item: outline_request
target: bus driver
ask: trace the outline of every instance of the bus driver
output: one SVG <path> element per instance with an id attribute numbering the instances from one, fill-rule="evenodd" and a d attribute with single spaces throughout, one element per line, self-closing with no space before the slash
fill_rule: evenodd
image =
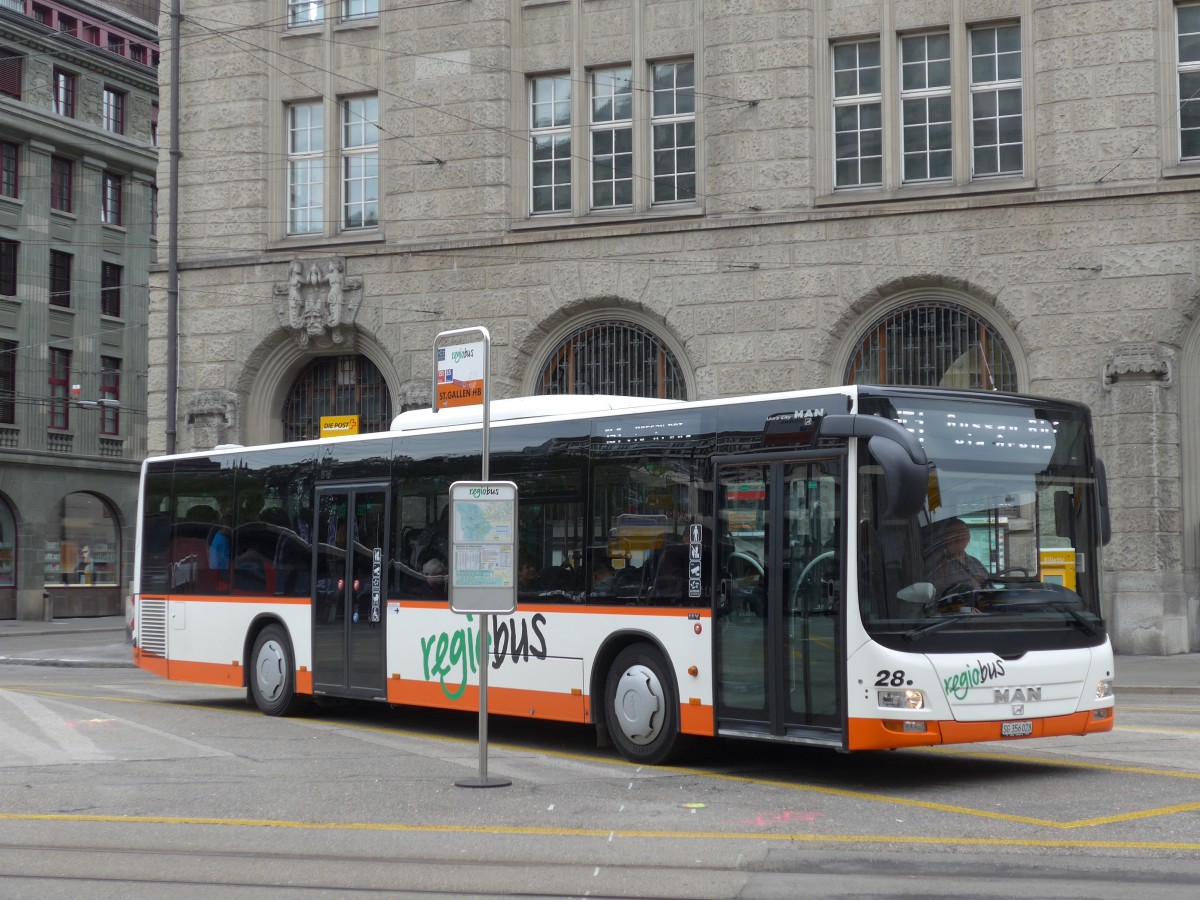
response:
<path id="1" fill-rule="evenodd" d="M 970 537 L 969 527 L 960 519 L 952 518 L 944 523 L 942 531 L 943 543 L 942 551 L 929 568 L 928 580 L 933 583 L 936 596 L 980 588 L 990 574 L 981 562 L 966 552 Z"/>

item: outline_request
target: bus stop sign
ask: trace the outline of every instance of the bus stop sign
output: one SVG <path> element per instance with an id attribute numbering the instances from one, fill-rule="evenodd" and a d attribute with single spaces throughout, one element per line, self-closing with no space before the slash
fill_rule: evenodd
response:
<path id="1" fill-rule="evenodd" d="M 516 567 L 516 541 L 517 485 L 506 481 L 458 481 L 450 486 L 450 579 L 449 604 L 452 612 L 476 614 L 512 614 L 516 609 L 517 590 Z"/>

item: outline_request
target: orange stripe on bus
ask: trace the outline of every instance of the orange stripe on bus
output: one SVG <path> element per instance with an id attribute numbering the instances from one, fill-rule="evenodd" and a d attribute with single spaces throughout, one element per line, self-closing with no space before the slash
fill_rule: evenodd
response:
<path id="1" fill-rule="evenodd" d="M 192 594 L 181 595 L 174 594 L 161 597 L 152 597 L 143 594 L 143 599 L 161 599 L 176 602 L 214 602 L 248 604 L 311 605 L 311 597 L 298 597 L 267 595 L 244 595 Z"/>
<path id="2" fill-rule="evenodd" d="M 171 679 L 199 683 L 241 687 L 245 684 L 242 666 L 237 664 L 226 664 L 206 663 L 173 659 L 169 663 L 169 675 Z"/>
<path id="3" fill-rule="evenodd" d="M 573 723 L 587 723 L 591 721 L 590 698 L 580 695 L 488 686 L 488 713 Z M 391 678 L 388 682 L 387 695 L 388 702 L 400 705 L 431 707 L 468 712 L 478 712 L 478 688 L 469 684 L 457 698 L 449 698 L 440 683 Z M 688 734 L 710 736 L 715 734 L 713 707 L 704 705 L 680 704 L 681 732 Z M 447 689 L 456 694 L 460 686 L 447 684 Z"/>
<path id="4" fill-rule="evenodd" d="M 925 722 L 926 730 L 922 732 L 907 732 L 898 730 L 902 723 L 898 720 L 885 720 L 861 718 L 851 718 L 848 723 L 848 749 L 852 751 L 926 746 L 942 744 L 1021 740 L 1041 737 L 1064 736 L 1075 736 L 1112 730 L 1114 718 L 1094 719 L 1090 710 L 1066 715 L 1032 719 L 1032 734 L 1019 737 L 1005 737 L 1001 735 L 1001 721 L 961 722 L 950 720 Z"/>
<path id="5" fill-rule="evenodd" d="M 488 713 L 575 723 L 586 722 L 587 707 L 583 695 L 488 686 Z M 456 694 L 462 685 L 448 684 L 444 690 L 440 682 L 428 682 L 396 678 L 390 678 L 387 685 L 387 698 L 389 703 L 474 712 L 478 712 L 478 687 L 468 684 L 455 699 L 447 695 L 446 690 Z"/>
<path id="6" fill-rule="evenodd" d="M 163 657 L 144 654 L 140 649 L 135 647 L 133 653 L 133 660 L 136 666 L 153 674 L 164 679 L 168 678 L 168 661 Z"/>
<path id="7" fill-rule="evenodd" d="M 715 735 L 715 724 L 713 706 L 684 703 L 680 705 L 680 731 L 685 734 L 709 736 Z"/>
<path id="8" fill-rule="evenodd" d="M 677 618 L 687 618 L 695 616 L 704 619 L 711 618 L 711 609 L 690 607 L 648 607 L 644 606 L 524 603 L 517 607 L 517 613 L 541 613 L 597 615 L 659 616 Z M 448 602 L 444 600 L 431 600 L 393 599 L 387 601 L 389 605 L 397 605 L 404 609 L 448 609 Z"/>

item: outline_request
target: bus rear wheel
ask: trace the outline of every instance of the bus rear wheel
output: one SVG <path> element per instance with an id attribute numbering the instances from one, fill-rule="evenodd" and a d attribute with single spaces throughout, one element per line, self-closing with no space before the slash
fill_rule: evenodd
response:
<path id="1" fill-rule="evenodd" d="M 304 704 L 295 692 L 295 667 L 289 638 L 285 630 L 277 624 L 271 624 L 262 629 L 255 641 L 251 657 L 250 688 L 254 703 L 265 714 L 273 716 L 293 715 L 301 710 Z"/>
<path id="2" fill-rule="evenodd" d="M 605 690 L 607 731 L 622 756 L 634 762 L 646 764 L 661 764 L 674 758 L 682 748 L 682 737 L 679 730 L 679 707 L 673 681 L 660 653 L 648 644 L 633 644 L 619 653 L 608 673 Z"/>

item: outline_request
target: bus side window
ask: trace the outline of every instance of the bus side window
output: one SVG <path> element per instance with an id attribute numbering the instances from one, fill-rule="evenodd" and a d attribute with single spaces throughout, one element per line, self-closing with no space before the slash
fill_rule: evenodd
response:
<path id="1" fill-rule="evenodd" d="M 444 597 L 448 562 L 447 557 L 448 535 L 448 494 L 438 495 L 433 484 L 419 484 L 402 481 L 396 495 L 393 518 L 390 575 L 388 582 L 389 597 L 397 599 Z"/>

